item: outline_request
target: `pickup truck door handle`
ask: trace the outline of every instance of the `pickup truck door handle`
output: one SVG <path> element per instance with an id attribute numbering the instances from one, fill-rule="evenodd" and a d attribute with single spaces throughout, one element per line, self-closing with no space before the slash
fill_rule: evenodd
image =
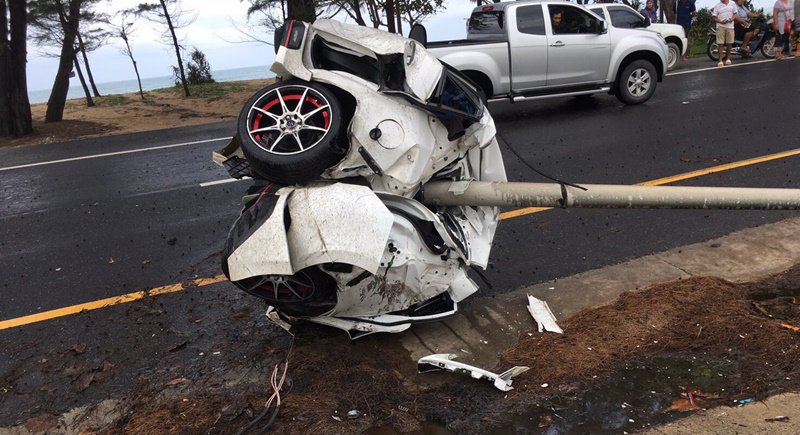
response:
<path id="1" fill-rule="evenodd" d="M 561 41 L 557 41 L 554 43 L 549 45 L 552 47 L 561 47 L 566 45 Z"/>

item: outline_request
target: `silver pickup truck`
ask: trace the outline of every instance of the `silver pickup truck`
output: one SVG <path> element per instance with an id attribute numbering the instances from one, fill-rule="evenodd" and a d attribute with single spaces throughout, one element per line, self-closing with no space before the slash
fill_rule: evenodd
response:
<path id="1" fill-rule="evenodd" d="M 481 6 L 474 9 L 468 22 L 467 40 L 435 42 L 426 43 L 428 51 L 442 61 L 462 72 L 478 85 L 486 97 L 507 97 L 515 101 L 563 96 L 589 95 L 600 92 L 614 93 L 625 104 L 639 104 L 648 100 L 654 93 L 657 83 L 663 80 L 667 67 L 668 49 L 665 40 L 656 32 L 639 29 L 628 29 L 610 26 L 600 17 L 582 6 L 563 1 L 517 1 Z"/>

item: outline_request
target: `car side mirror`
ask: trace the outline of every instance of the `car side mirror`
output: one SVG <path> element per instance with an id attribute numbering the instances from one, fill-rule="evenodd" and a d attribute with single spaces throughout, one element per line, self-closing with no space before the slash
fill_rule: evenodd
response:
<path id="1" fill-rule="evenodd" d="M 644 17 L 643 26 L 644 27 L 646 28 L 650 26 L 651 25 L 651 21 L 650 21 L 649 17 Z"/>
<path id="2" fill-rule="evenodd" d="M 597 26 L 596 26 L 598 35 L 599 34 L 604 34 L 606 33 L 608 29 L 608 25 L 606 21 L 604 20 L 599 20 Z"/>

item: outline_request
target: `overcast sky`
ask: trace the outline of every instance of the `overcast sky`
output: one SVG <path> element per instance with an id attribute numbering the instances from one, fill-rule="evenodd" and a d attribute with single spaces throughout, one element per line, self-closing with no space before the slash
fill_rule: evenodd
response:
<path id="1" fill-rule="evenodd" d="M 254 66 L 268 66 L 274 58 L 272 46 L 255 43 L 233 43 L 228 41 L 242 40 L 241 35 L 234 29 L 232 22 L 246 27 L 246 8 L 248 3 L 237 0 L 186 0 L 182 3 L 197 14 L 196 20 L 189 26 L 178 31 L 179 37 L 186 47 L 197 47 L 205 54 L 213 70 L 218 70 Z M 175 65 L 176 61 L 172 47 L 159 42 L 161 31 L 145 20 L 139 20 L 136 31 L 130 41 L 142 78 L 171 75 L 170 65 Z M 113 37 L 107 45 L 89 54 L 90 62 L 96 83 L 136 79 L 130 61 L 121 53 L 120 48 L 122 41 Z M 465 37 L 465 21 L 475 4 L 467 0 L 447 0 L 446 9 L 425 22 L 430 40 L 460 39 Z M 51 88 L 57 68 L 57 59 L 41 56 L 39 47 L 30 45 L 28 49 L 28 89 L 32 91 Z M 98 9 L 112 14 L 117 11 L 135 6 L 143 0 L 115 0 L 99 4 Z M 766 0 L 753 0 L 754 6 L 770 9 L 774 1 Z M 698 8 L 715 4 L 718 0 L 697 0 Z M 264 40 L 271 40 L 271 35 L 265 35 Z"/>

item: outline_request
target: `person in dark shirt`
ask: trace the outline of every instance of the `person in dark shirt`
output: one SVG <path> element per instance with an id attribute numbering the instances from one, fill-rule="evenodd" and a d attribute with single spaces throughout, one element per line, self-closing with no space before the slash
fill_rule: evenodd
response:
<path id="1" fill-rule="evenodd" d="M 676 23 L 684 28 L 687 39 L 691 29 L 693 16 L 696 14 L 695 0 L 678 0 L 676 3 Z M 684 53 L 683 60 L 688 60 L 688 55 Z"/>

